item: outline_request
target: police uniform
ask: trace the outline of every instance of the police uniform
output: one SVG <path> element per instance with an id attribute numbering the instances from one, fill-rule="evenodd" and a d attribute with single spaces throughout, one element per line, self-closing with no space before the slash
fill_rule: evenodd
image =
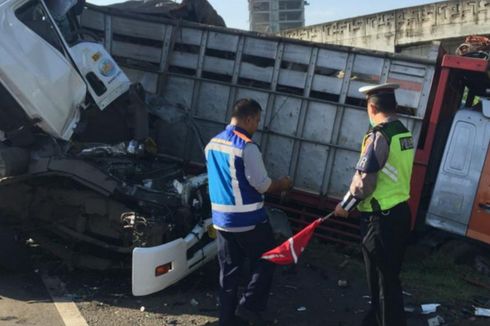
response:
<path id="1" fill-rule="evenodd" d="M 401 285 L 399 275 L 410 229 L 410 211 L 407 203 L 410 192 L 410 183 L 414 154 L 414 149 L 412 135 L 400 121 L 394 116 L 390 116 L 387 120 L 371 128 L 363 139 L 360 158 L 356 166 L 356 171 L 349 190 L 340 204 L 345 210 L 350 211 L 356 207 L 361 213 L 362 250 L 365 263 L 368 284 L 371 294 L 371 308 L 361 325 L 398 326 L 406 325 Z M 392 96 L 394 101 L 394 90 L 399 86 L 393 83 L 359 89 L 368 96 Z"/>
<path id="2" fill-rule="evenodd" d="M 274 265 L 260 259 L 261 254 L 274 247 L 272 230 L 264 206 L 264 198 L 263 194 L 269 187 L 272 181 L 267 175 L 258 146 L 251 140 L 251 136 L 245 130 L 234 125 L 228 125 L 225 130 L 211 139 L 205 150 L 206 155 L 213 224 L 217 230 L 218 256 L 220 267 L 220 325 L 236 325 L 235 318 L 235 311 L 238 306 L 243 307 L 250 311 L 258 313 L 264 311 L 268 300 L 274 269 Z M 239 303 L 237 299 L 237 291 L 240 268 L 247 257 L 250 263 L 251 277 Z"/>

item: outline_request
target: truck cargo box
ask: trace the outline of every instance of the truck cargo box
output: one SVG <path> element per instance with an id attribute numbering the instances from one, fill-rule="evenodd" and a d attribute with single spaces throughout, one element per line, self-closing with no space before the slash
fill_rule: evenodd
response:
<path id="1" fill-rule="evenodd" d="M 296 189 L 309 194 L 337 198 L 341 197 L 349 185 L 360 150 L 360 142 L 369 125 L 363 96 L 357 89 L 362 86 L 387 82 L 399 83 L 401 87 L 396 93 L 403 123 L 413 132 L 416 142 L 420 135 L 434 77 L 436 62 L 405 57 L 380 52 L 306 42 L 242 31 L 125 14 L 119 11 L 88 6 L 81 18 L 81 25 L 100 35 L 107 48 L 134 82 L 141 82 L 148 92 L 162 97 L 172 106 L 181 108 L 196 121 L 204 142 L 224 128 L 230 118 L 230 109 L 235 100 L 244 97 L 255 98 L 264 108 L 261 124 L 254 139 L 260 144 L 270 176 L 291 175 Z M 179 124 L 169 124 L 166 134 L 160 136 L 157 142 L 162 143 L 177 157 L 203 164 L 203 156 L 192 131 Z"/>

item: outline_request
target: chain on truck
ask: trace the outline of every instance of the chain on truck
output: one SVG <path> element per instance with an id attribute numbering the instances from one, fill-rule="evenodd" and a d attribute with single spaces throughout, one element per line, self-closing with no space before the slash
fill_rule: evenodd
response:
<path id="1" fill-rule="evenodd" d="M 104 269 L 126 264 L 132 267 L 134 295 L 144 295 L 166 288 L 211 259 L 216 251 L 214 240 L 207 231 L 210 224 L 206 174 L 192 176 L 186 166 L 203 173 L 202 145 L 229 122 L 231 105 L 237 98 L 250 97 L 256 99 L 265 110 L 257 135 L 270 176 L 290 175 L 296 183 L 287 205 L 271 197 L 270 203 L 289 212 L 298 228 L 322 211 L 333 207 L 348 186 L 360 148 L 360 141 L 369 124 L 359 87 L 388 82 L 401 84 L 397 94 L 399 117 L 413 134 L 417 147 L 413 177 L 411 206 L 415 224 L 426 223 L 452 233 L 490 243 L 490 185 L 489 66 L 487 60 L 442 54 L 436 50 L 434 56 L 425 59 L 309 42 L 171 20 L 76 3 L 60 9 L 40 0 L 2 0 L 0 4 L 0 86 L 0 128 L 4 134 L 1 153 L 0 207 L 2 219 L 22 223 L 45 248 L 75 264 Z M 333 219 L 320 228 L 318 237 L 346 243 L 358 240 L 357 224 Z M 88 255 L 86 248 L 98 248 L 98 256 Z M 61 243 L 71 243 L 69 253 Z"/>

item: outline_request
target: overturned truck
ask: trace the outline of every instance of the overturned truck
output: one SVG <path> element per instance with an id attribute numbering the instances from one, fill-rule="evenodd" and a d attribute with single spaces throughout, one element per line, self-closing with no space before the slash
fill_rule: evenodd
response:
<path id="1" fill-rule="evenodd" d="M 390 82 L 401 84 L 397 94 L 400 118 L 412 132 L 418 148 L 412 183 L 412 210 L 416 213 L 423 204 L 429 161 L 441 161 L 443 149 L 432 146 L 436 125 L 432 121 L 439 110 L 431 104 L 436 92 L 438 51 L 425 60 L 372 51 L 325 45 L 167 19 L 158 16 L 79 4 L 62 10 L 43 0 L 0 0 L 0 128 L 4 135 L 0 151 L 0 217 L 12 223 L 23 225 L 23 229 L 44 247 L 78 265 L 103 269 L 124 265 L 132 267 L 134 295 L 144 295 L 163 289 L 199 267 L 214 256 L 216 247 L 210 222 L 210 209 L 202 148 L 207 141 L 228 123 L 232 104 L 239 98 L 252 97 L 265 109 L 256 137 L 271 176 L 290 175 L 295 180 L 289 208 L 297 217 L 298 228 L 340 198 L 348 187 L 360 149 L 360 142 L 369 125 L 363 96 L 357 90 L 362 86 Z M 344 242 L 358 241 L 358 226 L 347 221 L 333 219 L 320 229 L 324 238 Z M 451 115 L 460 106 L 462 89 L 458 88 L 451 103 Z M 449 127 L 441 132 L 441 139 L 446 139 Z"/>
<path id="2" fill-rule="evenodd" d="M 0 0 L 0 80 L 2 144 L 0 150 L 0 208 L 2 221 L 17 225 L 45 248 L 73 265 L 102 269 L 124 266 L 132 266 L 133 294 L 142 295 L 163 289 L 215 257 L 216 246 L 210 226 L 210 212 L 202 146 L 228 122 L 232 103 L 240 97 L 254 97 L 265 107 L 265 117 L 257 135 L 272 177 L 287 174 L 294 176 L 296 189 L 308 194 L 339 197 L 347 185 L 362 133 L 368 123 L 357 87 L 397 79 L 402 84 L 400 101 L 406 113 L 403 119 L 416 136 L 420 133 L 434 71 L 434 63 L 400 58 L 381 53 L 325 46 L 173 20 L 88 5 L 76 1 Z M 353 232 L 343 232 L 354 240 Z"/>

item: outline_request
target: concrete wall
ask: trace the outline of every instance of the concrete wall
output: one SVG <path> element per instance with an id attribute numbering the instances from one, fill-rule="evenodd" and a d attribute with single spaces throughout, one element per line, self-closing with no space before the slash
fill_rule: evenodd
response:
<path id="1" fill-rule="evenodd" d="M 428 43 L 435 40 L 456 39 L 469 35 L 477 34 L 481 35 L 490 34 L 490 0 L 453 0 L 374 14 L 291 30 L 281 32 L 282 36 L 325 43 L 336 44 L 393 52 L 397 49 L 413 44 Z"/>

